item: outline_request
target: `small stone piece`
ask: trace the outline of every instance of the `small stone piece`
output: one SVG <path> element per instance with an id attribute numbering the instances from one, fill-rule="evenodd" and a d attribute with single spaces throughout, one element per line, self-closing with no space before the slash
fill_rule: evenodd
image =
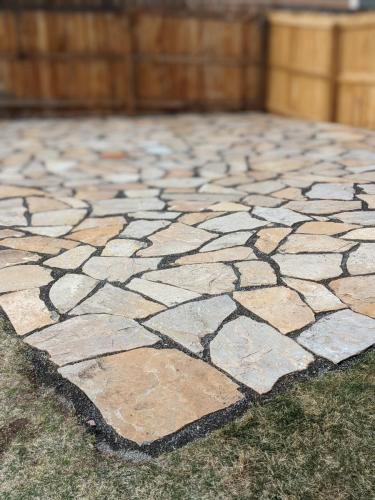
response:
<path id="1" fill-rule="evenodd" d="M 357 275 L 375 273 L 375 243 L 362 243 L 359 248 L 350 254 L 347 263 L 347 269 L 351 275 Z"/>
<path id="2" fill-rule="evenodd" d="M 37 265 L 23 265 L 19 266 L 14 266 L 5 268 L 0 270 L 0 293 L 5 292 L 24 290 L 32 288 L 37 288 L 49 284 L 53 279 L 51 276 L 51 271 Z"/>
<path id="3" fill-rule="evenodd" d="M 311 218 L 295 212 L 286 208 L 273 208 L 259 207 L 255 207 L 252 213 L 268 221 L 279 224 L 283 224 L 289 226 L 291 226 L 296 223 L 305 221 Z"/>
<path id="4" fill-rule="evenodd" d="M 324 317 L 319 320 L 312 326 L 301 334 L 297 339 L 300 344 L 316 354 L 333 362 L 338 363 L 359 353 L 366 349 L 375 343 L 375 320 L 348 310 L 343 310 Z"/>
<path id="5" fill-rule="evenodd" d="M 149 237 L 153 244 L 149 247 L 138 252 L 138 255 L 146 257 L 169 255 L 185 253 L 195 249 L 201 246 L 206 242 L 216 237 L 217 235 L 208 232 L 191 226 L 179 223 L 175 223 L 170 225 L 167 229 L 162 230 Z"/>
<path id="6" fill-rule="evenodd" d="M 198 293 L 205 293 L 214 295 L 227 292 L 233 291 L 236 279 L 236 275 L 230 267 L 224 264 L 218 263 L 211 263 L 207 264 L 199 264 L 185 265 L 146 273 L 143 277 L 148 280 L 160 282 L 192 291 Z"/>
<path id="7" fill-rule="evenodd" d="M 275 285 L 277 282 L 277 278 L 274 271 L 271 266 L 267 262 L 257 261 L 252 261 L 248 262 L 242 262 L 235 265 L 239 271 L 241 275 L 240 280 L 240 287 L 251 287 L 267 285 Z"/>
<path id="8" fill-rule="evenodd" d="M 66 313 L 89 294 L 93 290 L 97 283 L 97 281 L 85 275 L 73 274 L 66 274 L 54 283 L 49 293 L 50 299 L 54 306 L 58 309 L 60 313 Z"/>
<path id="9" fill-rule="evenodd" d="M 160 439 L 209 414 L 228 407 L 241 400 L 242 396 L 238 391 L 238 386 L 223 374 L 203 361 L 194 359 L 174 349 L 164 349 L 160 350 L 143 348 L 65 367 L 59 370 L 60 374 L 82 389 L 97 407 L 106 421 L 110 425 L 122 436 L 141 445 Z"/>
<path id="10" fill-rule="evenodd" d="M 127 213 L 132 212 L 150 210 L 162 210 L 166 204 L 157 198 L 138 198 L 140 199 L 132 198 L 123 199 L 117 197 L 116 199 L 104 200 L 100 200 L 96 201 L 92 204 L 94 216 L 102 216 Z"/>
<path id="11" fill-rule="evenodd" d="M 97 291 L 94 295 L 87 299 L 73 310 L 70 314 L 77 315 L 91 313 L 105 313 L 122 316 L 132 319 L 140 318 L 144 318 L 157 313 L 165 309 L 164 306 L 148 300 L 136 293 L 120 289 L 107 283 L 104 287 Z"/>
<path id="12" fill-rule="evenodd" d="M 252 236 L 253 232 L 245 231 L 240 231 L 238 232 L 230 233 L 226 234 L 203 246 L 200 250 L 200 252 L 209 252 L 219 250 L 226 248 L 234 247 L 244 245 L 251 236 Z"/>
<path id="13" fill-rule="evenodd" d="M 160 283 L 149 281 L 145 279 L 134 278 L 127 286 L 130 289 L 141 293 L 170 307 L 185 302 L 190 301 L 201 296 L 199 294 L 180 288 Z"/>
<path id="14" fill-rule="evenodd" d="M 90 246 L 82 245 L 67 251 L 59 255 L 48 260 L 44 261 L 44 264 L 50 267 L 54 267 L 64 269 L 73 270 L 79 267 L 95 252 L 95 248 Z"/>
<path id="15" fill-rule="evenodd" d="M 215 332 L 224 319 L 230 315 L 236 308 L 236 306 L 232 299 L 225 295 L 222 296 L 183 304 L 155 316 L 146 322 L 145 326 L 157 331 L 171 338 L 196 354 L 200 354 L 204 351 L 201 342 L 202 338 L 207 335 Z"/>
<path id="16" fill-rule="evenodd" d="M 138 250 L 147 247 L 146 243 L 135 240 L 127 239 L 115 239 L 110 241 L 109 241 L 103 250 L 101 254 L 102 256 L 123 257 L 129 257 L 133 255 Z"/>
<path id="17" fill-rule="evenodd" d="M 304 279 L 309 279 L 317 281 L 340 276 L 342 273 L 341 264 L 342 260 L 342 256 L 338 254 L 277 254 L 271 258 L 279 265 L 282 275 Z"/>
<path id="18" fill-rule="evenodd" d="M 287 228 L 269 228 L 263 229 L 258 232 L 258 238 L 254 246 L 260 251 L 264 253 L 269 254 L 273 252 L 277 248 L 279 244 L 284 238 L 290 234 L 291 229 Z"/>
<path id="19" fill-rule="evenodd" d="M 325 215 L 332 214 L 340 212 L 356 210 L 361 209 L 361 202 L 355 201 L 322 200 L 316 200 L 314 201 L 292 201 L 285 205 L 286 209 L 293 210 L 300 213 L 312 215 Z"/>
<path id="20" fill-rule="evenodd" d="M 151 221 L 145 220 L 138 220 L 130 223 L 120 235 L 122 237 L 140 239 L 144 238 L 157 231 L 163 228 L 168 227 L 171 223 L 170 221 L 160 220 L 155 220 Z"/>
<path id="21" fill-rule="evenodd" d="M 82 209 L 67 209 L 63 210 L 55 210 L 47 212 L 41 212 L 37 213 L 32 216 L 32 226 L 52 226 L 71 225 L 75 225 L 79 223 L 83 218 L 86 214 L 86 210 Z"/>
<path id="22" fill-rule="evenodd" d="M 48 352 L 53 362 L 60 366 L 79 361 L 92 357 L 119 351 L 128 350 L 148 345 L 152 345 L 159 341 L 158 337 L 145 329 L 135 321 L 118 316 L 103 314 L 91 314 L 72 318 L 44 329 L 27 337 L 26 341 L 29 345 Z"/>
<path id="23" fill-rule="evenodd" d="M 334 222 L 318 221 L 310 221 L 312 222 L 307 222 L 302 225 L 297 229 L 297 233 L 311 234 L 332 235 L 343 233 L 358 226 L 347 224 Z"/>
<path id="24" fill-rule="evenodd" d="M 338 297 L 353 310 L 359 313 L 367 315 L 375 318 L 375 275 L 368 276 L 348 277 L 330 282 L 329 286 Z"/>
<path id="25" fill-rule="evenodd" d="M 282 335 L 270 326 L 258 322 L 244 316 L 240 317 L 226 324 L 219 332 L 210 345 L 211 358 L 213 363 L 239 381 L 261 394 L 270 391 L 279 378 L 290 373 L 306 369 L 313 360 L 313 356 L 300 347 L 295 341 Z"/>
<path id="26" fill-rule="evenodd" d="M 307 193 L 306 191 L 306 196 L 311 199 L 337 200 L 352 200 L 354 196 L 354 189 L 352 184 L 342 184 L 324 183 L 314 185 Z"/>
<path id="27" fill-rule="evenodd" d="M 312 309 L 316 313 L 332 311 L 342 309 L 346 307 L 343 303 L 322 284 L 290 278 L 284 278 L 284 281 L 287 286 L 297 291 L 304 296 L 306 302 Z"/>
<path id="28" fill-rule="evenodd" d="M 221 262 L 241 261 L 242 260 L 257 259 L 257 258 L 252 249 L 248 247 L 235 247 L 231 248 L 227 248 L 211 252 L 198 253 L 182 257 L 176 260 L 176 264 L 196 264 L 200 263 Z"/>
<path id="29" fill-rule="evenodd" d="M 314 321 L 315 317 L 311 310 L 300 298 L 296 292 L 286 287 L 280 286 L 248 291 L 236 292 L 232 295 L 243 306 L 275 327 L 284 334 L 292 332 L 301 328 Z"/>
<path id="30" fill-rule="evenodd" d="M 356 229 L 342 236 L 342 238 L 352 240 L 357 240 L 361 241 L 362 240 L 375 241 L 375 228 L 363 228 L 359 229 Z"/>
<path id="31" fill-rule="evenodd" d="M 44 303 L 39 297 L 40 292 L 39 288 L 31 288 L 33 289 L 19 291 L 1 296 L 0 299 L 0 305 L 7 315 L 18 335 L 24 335 L 38 328 L 54 323 L 57 318 L 53 318 L 51 313 L 47 308 Z"/>
<path id="32" fill-rule="evenodd" d="M 21 264 L 29 262 L 34 262 L 40 260 L 40 256 L 36 254 L 20 250 L 0 250 L 0 269 L 15 265 Z"/>
<path id="33" fill-rule="evenodd" d="M 349 224 L 358 224 L 366 226 L 368 225 L 370 226 L 375 225 L 375 211 L 367 211 L 361 210 L 363 211 L 345 212 L 335 214 L 334 218 Z"/>

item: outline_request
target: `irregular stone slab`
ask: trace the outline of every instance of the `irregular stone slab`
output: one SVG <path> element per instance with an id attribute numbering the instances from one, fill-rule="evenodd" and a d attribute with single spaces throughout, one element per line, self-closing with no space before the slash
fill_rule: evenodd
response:
<path id="1" fill-rule="evenodd" d="M 188 252 L 201 246 L 206 242 L 218 236 L 204 230 L 180 223 L 173 223 L 166 229 L 160 231 L 149 237 L 153 245 L 138 252 L 138 255 L 147 257 L 178 254 Z"/>
<path id="2" fill-rule="evenodd" d="M 296 223 L 305 221 L 311 218 L 295 212 L 286 208 L 273 208 L 259 207 L 255 207 L 252 213 L 270 222 L 291 226 Z"/>
<path id="3" fill-rule="evenodd" d="M 26 228 L 22 228 L 23 230 L 28 232 L 29 233 L 43 236 L 54 237 L 58 237 L 63 236 L 70 232 L 72 228 L 72 226 L 29 226 Z"/>
<path id="4" fill-rule="evenodd" d="M 300 213 L 312 215 L 327 215 L 346 211 L 357 210 L 361 208 L 361 202 L 355 201 L 322 200 L 316 200 L 314 201 L 292 201 L 285 205 L 286 208 Z"/>
<path id="5" fill-rule="evenodd" d="M 161 259 L 159 258 L 140 258 L 118 257 L 93 257 L 83 266 L 83 272 L 94 278 L 114 282 L 125 282 L 131 277 L 142 272 L 156 269 Z"/>
<path id="6" fill-rule="evenodd" d="M 55 210 L 47 212 L 40 212 L 32 215 L 31 221 L 33 226 L 47 226 L 76 225 L 83 219 L 86 214 L 86 210 L 82 209 L 66 209 L 64 210 Z"/>
<path id="7" fill-rule="evenodd" d="M 270 181 L 257 182 L 249 183 L 251 184 L 241 185 L 241 189 L 246 191 L 250 193 L 261 194 L 269 194 L 273 192 L 278 191 L 284 187 L 286 187 L 284 183 L 278 180 L 268 180 Z"/>
<path id="8" fill-rule="evenodd" d="M 343 233 L 358 226 L 347 224 L 334 222 L 318 221 L 311 221 L 303 224 L 297 229 L 297 233 L 311 234 L 332 235 Z"/>
<path id="9" fill-rule="evenodd" d="M 342 261 L 342 256 L 338 254 L 277 254 L 271 258 L 279 265 L 282 275 L 286 276 L 319 281 L 330 278 L 339 277 L 342 273 L 341 263 Z"/>
<path id="10" fill-rule="evenodd" d="M 122 316 L 131 319 L 144 318 L 157 313 L 165 309 L 165 307 L 142 297 L 141 295 L 115 287 L 107 283 L 104 287 L 97 291 L 94 295 L 87 299 L 74 309 L 70 314 L 77 315 L 91 313 L 105 313 Z"/>
<path id="11" fill-rule="evenodd" d="M 7 315 L 18 335 L 24 335 L 34 330 L 48 325 L 54 323 L 57 319 L 57 315 L 55 315 L 49 311 L 44 303 L 39 297 L 40 292 L 39 288 L 33 288 L 31 289 L 19 291 L 0 296 L 0 305 Z"/>
<path id="12" fill-rule="evenodd" d="M 322 183 L 318 183 L 313 186 L 310 190 L 306 192 L 306 196 L 311 199 L 339 200 L 352 200 L 354 196 L 354 189 L 352 184 L 344 185 L 346 184 Z"/>
<path id="13" fill-rule="evenodd" d="M 53 198 L 37 196 L 33 196 L 26 199 L 30 214 L 33 214 L 39 212 L 48 212 L 54 210 L 64 209 L 69 208 L 69 205 L 61 201 L 57 200 Z"/>
<path id="14" fill-rule="evenodd" d="M 278 207 L 282 202 L 281 200 L 270 196 L 258 195 L 250 195 L 248 196 L 241 201 L 245 203 L 250 206 L 263 207 L 273 208 L 274 207 Z"/>
<path id="15" fill-rule="evenodd" d="M 359 229 L 356 229 L 345 234 L 342 238 L 352 240 L 356 240 L 360 241 L 362 240 L 375 241 L 375 228 L 363 228 Z"/>
<path id="16" fill-rule="evenodd" d="M 244 316 L 240 317 L 226 324 L 210 344 L 210 355 L 213 363 L 239 381 L 261 394 L 267 393 L 282 376 L 306 369 L 313 360 L 313 356 L 302 348 L 293 340 L 282 335 L 273 328 L 265 324 L 253 320 Z"/>
<path id="17" fill-rule="evenodd" d="M 174 308 L 163 312 L 146 321 L 145 326 L 157 331 L 171 338 L 191 351 L 197 354 L 203 353 L 203 347 L 201 341 L 204 336 L 215 332 L 222 322 L 236 309 L 236 305 L 230 297 L 224 295 L 204 300 L 199 300 L 180 305 Z"/>
<path id="18" fill-rule="evenodd" d="M 369 225 L 375 225 L 375 211 L 355 211 L 353 212 L 344 212 L 335 214 L 334 218 L 346 223 L 353 224 L 358 224 L 366 226 Z"/>
<path id="19" fill-rule="evenodd" d="M 209 209 L 210 210 L 217 212 L 239 212 L 243 211 L 247 212 L 249 211 L 249 207 L 240 203 L 228 202 L 221 202 L 217 203 L 214 203 L 216 204 L 210 206 Z"/>
<path id="20" fill-rule="evenodd" d="M 59 370 L 60 374 L 82 389 L 97 407 L 106 421 L 110 425 L 122 436 L 141 445 L 164 437 L 207 415 L 228 407 L 241 400 L 242 396 L 238 391 L 238 386 L 223 374 L 203 361 L 192 358 L 174 349 L 164 349 L 160 350 L 143 348 L 65 367 Z"/>
<path id="21" fill-rule="evenodd" d="M 125 239 L 115 239 L 108 242 L 100 255 L 104 256 L 125 257 L 130 257 L 138 250 L 147 247 L 146 243 L 135 240 Z"/>
<path id="22" fill-rule="evenodd" d="M 58 268 L 71 270 L 76 269 L 82 265 L 96 250 L 95 248 L 86 245 L 82 245 L 67 251 L 59 255 L 48 260 L 44 261 L 44 265 Z"/>
<path id="23" fill-rule="evenodd" d="M 301 334 L 297 340 L 300 344 L 319 356 L 328 359 L 336 364 L 357 354 L 363 351 L 375 343 L 375 320 L 348 310 L 343 310 L 324 317 L 319 320 L 312 326 Z"/>
<path id="24" fill-rule="evenodd" d="M 40 256 L 34 253 L 24 251 L 20 250 L 0 250 L 0 269 L 15 265 L 21 264 L 29 262 L 35 262 L 40 260 Z"/>
<path id="25" fill-rule="evenodd" d="M 300 298 L 296 292 L 286 287 L 281 286 L 273 287 L 249 291 L 239 292 L 235 292 L 233 296 L 239 303 L 252 312 L 275 327 L 284 334 L 292 332 L 301 328 L 314 321 L 315 317 L 311 310 Z"/>
<path id="26" fill-rule="evenodd" d="M 169 285 L 150 281 L 144 279 L 134 278 L 126 287 L 130 289 L 141 293 L 168 306 L 169 307 L 198 298 L 200 295 L 196 293 L 186 290 Z"/>
<path id="27" fill-rule="evenodd" d="M 264 226 L 268 223 L 264 222 L 252 217 L 247 213 L 243 212 L 239 212 L 228 215 L 226 215 L 212 219 L 203 223 L 199 225 L 199 228 L 205 229 L 209 231 L 215 231 L 221 233 L 230 233 L 234 231 L 249 230 Z"/>
<path id="28" fill-rule="evenodd" d="M 248 247 L 234 247 L 232 248 L 228 248 L 221 250 L 210 252 L 199 253 L 182 257 L 176 260 L 176 264 L 192 264 L 199 263 L 222 262 L 240 261 L 242 260 L 257 259 L 257 258 L 252 249 Z"/>
<path id="29" fill-rule="evenodd" d="M 369 276 L 347 277 L 330 282 L 329 286 L 336 295 L 346 304 L 355 311 L 375 318 L 375 275 L 371 275 Z"/>
<path id="30" fill-rule="evenodd" d="M 267 262 L 255 261 L 248 262 L 242 262 L 235 265 L 239 271 L 241 275 L 240 280 L 240 287 L 250 287 L 266 285 L 275 285 L 277 282 L 277 278 L 275 273 L 271 266 Z"/>
<path id="31" fill-rule="evenodd" d="M 132 212 L 148 210 L 162 210 L 166 206 L 164 202 L 156 198 L 141 198 L 137 199 L 133 198 L 115 198 L 117 199 L 103 200 L 96 201 L 92 204 L 94 216 L 101 216 L 127 213 Z"/>
<path id="32" fill-rule="evenodd" d="M 0 225 L 7 226 L 13 226 L 17 225 L 22 226 L 27 226 L 27 220 L 24 214 L 26 210 L 23 204 L 22 199 L 12 199 L 10 200 L 4 200 L 0 201 Z"/>
<path id="33" fill-rule="evenodd" d="M 46 285 L 52 281 L 51 272 L 38 265 L 22 265 L 18 266 L 14 266 L 0 269 L 0 293 L 5 292 L 24 290 L 32 288 L 37 288 Z"/>
<path id="34" fill-rule="evenodd" d="M 194 225 L 199 223 L 210 219 L 215 218 L 219 215 L 223 215 L 225 213 L 223 212 L 216 213 L 206 212 L 197 212 L 199 213 L 194 213 L 186 214 L 179 218 L 179 222 L 190 225 Z M 212 206 L 210 209 L 213 210 Z M 247 209 L 248 211 L 248 206 Z"/>
<path id="35" fill-rule="evenodd" d="M 346 242 L 340 239 L 325 235 L 299 234 L 291 234 L 287 239 L 285 243 L 279 247 L 278 252 L 290 254 L 307 253 L 320 253 L 318 252 L 335 253 L 344 252 L 352 248 L 356 244 Z"/>
<path id="36" fill-rule="evenodd" d="M 312 309 L 315 313 L 333 311 L 346 308 L 345 304 L 344 304 L 322 284 L 291 278 L 284 278 L 283 280 L 288 287 L 292 288 L 302 294 L 306 302 Z"/>
<path id="37" fill-rule="evenodd" d="M 23 232 L 12 230 L 14 229 L 2 229 L 4 230 L 0 230 L 0 239 L 2 239 L 12 237 L 21 237 L 25 234 Z"/>
<path id="38" fill-rule="evenodd" d="M 372 209 L 374 209 L 375 207 L 375 195 L 365 195 L 361 194 L 363 195 L 358 195 L 357 197 L 362 200 L 367 204 L 367 208 Z"/>
<path id="39" fill-rule="evenodd" d="M 34 195 L 40 195 L 45 196 L 45 194 L 42 190 L 32 188 L 15 186 L 5 185 L 1 186 L 0 187 L 0 198 L 7 198 L 22 197 Z"/>
<path id="40" fill-rule="evenodd" d="M 244 245 L 248 240 L 252 236 L 253 232 L 247 231 L 240 231 L 233 233 L 229 233 L 219 237 L 213 241 L 203 246 L 200 250 L 200 252 L 209 252 L 226 248 L 234 247 Z"/>
<path id="41" fill-rule="evenodd" d="M 268 229 L 263 229 L 258 232 L 258 238 L 254 246 L 260 251 L 264 253 L 269 254 L 273 252 L 279 245 L 279 244 L 285 237 L 289 235 L 292 230 L 288 228 L 266 228 Z"/>
<path id="42" fill-rule="evenodd" d="M 74 233 L 85 230 L 89 229 L 110 228 L 108 227 L 115 228 L 113 227 L 119 228 L 120 231 L 126 222 L 126 218 L 122 216 L 114 216 L 112 217 L 102 217 L 98 218 L 94 217 L 89 217 L 82 221 L 79 225 L 74 228 Z"/>
<path id="43" fill-rule="evenodd" d="M 123 226 L 115 225 L 114 226 L 86 229 L 75 232 L 67 236 L 70 240 L 77 241 L 98 247 L 103 246 L 112 238 L 118 235 Z"/>
<path id="44" fill-rule="evenodd" d="M 54 363 L 60 366 L 79 361 L 92 357 L 110 353 L 133 349 L 144 346 L 152 345 L 158 342 L 159 338 L 134 321 L 123 317 L 104 314 L 91 314 L 72 318 L 44 329 L 27 337 L 25 341 L 30 345 L 43 351 L 47 351 Z"/>
<path id="45" fill-rule="evenodd" d="M 375 272 L 375 243 L 361 243 L 359 248 L 350 254 L 347 263 L 347 269 L 351 275 L 369 274 Z"/>
<path id="46" fill-rule="evenodd" d="M 49 294 L 50 299 L 53 304 L 60 313 L 66 313 L 89 294 L 94 289 L 98 282 L 96 280 L 84 275 L 76 274 L 66 274 L 55 282 L 51 288 Z"/>
<path id="47" fill-rule="evenodd" d="M 168 227 L 171 223 L 170 221 L 160 220 L 151 220 L 153 221 L 145 220 L 136 220 L 138 221 L 131 222 L 120 235 L 120 237 L 133 238 L 137 239 L 141 239 L 159 230 L 160 229 Z"/>
<path id="48" fill-rule="evenodd" d="M 16 238 L 7 238 L 1 241 L 1 245 L 15 249 L 23 250 L 45 254 L 55 255 L 59 253 L 63 249 L 67 250 L 76 247 L 78 243 L 70 241 L 63 239 L 53 238 L 41 236 L 26 236 L 28 237 Z"/>
<path id="49" fill-rule="evenodd" d="M 145 273 L 143 277 L 148 280 L 160 282 L 199 293 L 218 294 L 232 291 L 234 288 L 234 284 L 237 278 L 232 269 L 227 265 L 219 263 L 210 263 L 206 264 L 198 264 L 186 265 Z"/>

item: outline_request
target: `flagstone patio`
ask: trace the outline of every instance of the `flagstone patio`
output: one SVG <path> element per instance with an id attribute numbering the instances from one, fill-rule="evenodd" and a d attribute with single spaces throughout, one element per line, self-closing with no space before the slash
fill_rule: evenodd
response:
<path id="1" fill-rule="evenodd" d="M 122 442 L 145 447 L 174 438 L 191 426 L 197 429 L 208 419 L 236 414 L 236 409 L 251 403 L 254 397 L 277 389 L 290 374 L 301 373 L 323 362 L 333 366 L 371 347 L 375 341 L 375 133 L 331 124 L 317 124 L 258 114 L 224 114 L 207 116 L 188 115 L 167 117 L 1 121 L 0 167 L 0 305 L 20 339 L 39 352 L 45 352 L 61 377 L 78 387 L 96 407 L 104 422 Z"/>

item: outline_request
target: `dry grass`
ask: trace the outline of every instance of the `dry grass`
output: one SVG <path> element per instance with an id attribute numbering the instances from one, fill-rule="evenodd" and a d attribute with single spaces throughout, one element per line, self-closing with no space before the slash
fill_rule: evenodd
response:
<path id="1" fill-rule="evenodd" d="M 65 407 L 52 390 L 34 383 L 30 365 L 20 342 L 1 331 L 0 344 L 2 359 L 0 370 L 0 496 L 2 500 L 40 499 L 44 500 L 61 499 L 117 500 L 122 499 L 288 499 L 319 500 L 336 499 L 370 500 L 375 497 L 375 488 L 373 475 L 375 451 L 374 436 L 374 411 L 375 353 L 369 353 L 349 371 L 333 373 L 299 385 L 293 390 L 266 405 L 255 407 L 243 417 L 207 438 L 151 462 L 135 465 L 115 456 L 110 456 L 98 451 L 94 440 L 78 423 L 73 413 Z"/>

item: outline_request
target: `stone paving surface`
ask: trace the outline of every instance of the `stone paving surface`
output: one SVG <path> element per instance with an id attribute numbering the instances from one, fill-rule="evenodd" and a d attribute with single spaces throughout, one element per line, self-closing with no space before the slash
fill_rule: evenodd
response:
<path id="1" fill-rule="evenodd" d="M 253 393 L 269 393 L 284 376 L 305 370 L 322 358 L 336 364 L 369 348 L 375 342 L 375 133 L 328 124 L 314 124 L 258 114 L 212 115 L 96 120 L 37 120 L 2 122 L 0 152 L 0 306 L 18 334 L 29 345 L 46 352 L 62 377 L 79 387 L 96 406 L 107 423 L 122 437 L 140 446 L 171 436 L 193 422 L 241 403 Z"/>

